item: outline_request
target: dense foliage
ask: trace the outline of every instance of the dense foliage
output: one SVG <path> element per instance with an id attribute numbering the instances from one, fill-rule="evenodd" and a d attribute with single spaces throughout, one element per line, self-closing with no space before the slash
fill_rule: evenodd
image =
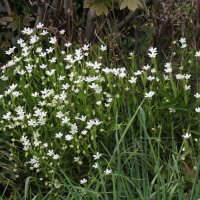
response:
<path id="1" fill-rule="evenodd" d="M 3 30 L 15 27 L 10 33 L 15 37 L 15 42 L 11 37 L 6 39 L 8 46 L 2 41 L 2 50 L 3 56 L 0 77 L 0 103 L 2 108 L 0 112 L 1 150 L 0 160 L 1 164 L 1 199 L 132 199 L 198 199 L 200 190 L 198 178 L 200 168 L 199 155 L 199 114 L 200 110 L 199 99 L 199 73 L 198 69 L 200 53 L 198 49 L 198 32 L 190 18 L 197 13 L 192 12 L 192 7 L 180 6 L 174 11 L 168 5 L 167 18 L 168 24 L 160 23 L 154 19 L 159 18 L 164 19 L 157 9 L 158 4 L 151 5 L 147 9 L 144 3 L 144 10 L 136 10 L 134 20 L 124 23 L 125 35 L 119 32 L 118 25 L 115 16 L 118 12 L 126 14 L 126 9 L 120 11 L 118 6 L 130 1 L 123 1 L 119 4 L 108 0 L 107 9 L 115 6 L 113 10 L 108 12 L 106 16 L 100 15 L 96 21 L 105 28 L 97 29 L 91 41 L 84 40 L 83 35 L 87 33 L 87 24 L 84 28 L 84 19 L 80 20 L 77 15 L 80 5 L 75 1 L 72 8 L 77 12 L 72 14 L 73 18 L 67 18 L 75 23 L 75 35 L 73 26 L 60 26 L 63 13 L 53 15 L 52 21 L 37 22 L 35 26 L 32 16 L 34 13 L 31 6 L 27 4 L 27 12 L 23 11 L 24 16 L 19 16 L 22 0 L 17 4 L 13 0 L 10 4 L 11 8 L 18 5 L 18 11 L 13 13 L 9 16 L 1 16 Z M 26 27 L 28 17 L 33 28 Z M 192 25 L 187 29 L 183 26 L 179 28 L 179 24 Z M 99 1 L 91 1 L 91 8 Z M 163 35 L 166 29 L 172 35 Z M 1 3 L 2 12 L 7 11 Z M 178 16 L 173 16 L 173 12 L 178 12 Z M 131 36 L 126 34 L 129 29 Z"/>

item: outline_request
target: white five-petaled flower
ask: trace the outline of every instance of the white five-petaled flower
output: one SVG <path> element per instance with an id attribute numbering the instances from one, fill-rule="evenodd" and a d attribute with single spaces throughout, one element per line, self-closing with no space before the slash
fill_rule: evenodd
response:
<path id="1" fill-rule="evenodd" d="M 55 44 L 57 41 L 56 37 L 54 36 L 55 37 L 51 37 L 49 43 Z"/>
<path id="2" fill-rule="evenodd" d="M 151 57 L 156 57 L 157 53 L 157 48 L 150 47 L 149 50 L 149 51 L 152 52 L 147 54 Z"/>
<path id="3" fill-rule="evenodd" d="M 80 158 L 81 157 L 74 157 L 74 161 L 77 162 L 79 162 Z"/>
<path id="4" fill-rule="evenodd" d="M 192 135 L 187 133 L 185 135 L 181 135 L 185 138 L 188 138 Z"/>
<path id="5" fill-rule="evenodd" d="M 61 34 L 64 34 L 65 32 L 64 28 L 63 30 L 60 31 Z"/>
<path id="6" fill-rule="evenodd" d="M 98 164 L 96 162 L 93 166 L 94 168 L 98 168 Z"/>
<path id="7" fill-rule="evenodd" d="M 181 44 L 183 45 L 179 48 L 186 48 L 187 46 L 187 44 Z"/>
<path id="8" fill-rule="evenodd" d="M 93 155 L 93 156 L 95 160 L 100 158 L 101 155 L 98 151 L 96 155 Z"/>
<path id="9" fill-rule="evenodd" d="M 48 147 L 48 143 L 44 143 L 43 145 L 44 147 Z"/>
<path id="10" fill-rule="evenodd" d="M 196 112 L 200 112 L 200 107 L 196 108 L 195 109 Z"/>
<path id="11" fill-rule="evenodd" d="M 199 98 L 200 98 L 200 94 L 196 93 L 194 96 L 194 97 Z"/>
<path id="12" fill-rule="evenodd" d="M 107 50 L 107 46 L 105 46 L 101 45 L 100 50 L 103 51 Z"/>
<path id="13" fill-rule="evenodd" d="M 97 101 L 96 104 L 99 105 L 101 104 L 101 101 Z"/>
<path id="14" fill-rule="evenodd" d="M 51 156 L 54 155 L 54 151 L 52 150 L 48 150 L 48 151 L 47 155 Z"/>
<path id="15" fill-rule="evenodd" d="M 182 44 L 186 43 L 186 38 L 180 38 L 180 40 L 179 40 Z"/>
<path id="16" fill-rule="evenodd" d="M 172 68 L 168 67 L 169 68 L 164 69 L 166 73 L 172 72 Z"/>
<path id="17" fill-rule="evenodd" d="M 59 157 L 59 155 L 58 154 L 54 154 L 53 157 L 53 159 L 57 160 Z"/>
<path id="18" fill-rule="evenodd" d="M 145 98 L 147 97 L 151 97 L 156 93 L 154 91 L 150 91 L 149 93 L 145 93 Z"/>
<path id="19" fill-rule="evenodd" d="M 103 172 L 108 175 L 109 174 L 111 174 L 112 170 L 107 169 Z"/>
<path id="20" fill-rule="evenodd" d="M 68 43 L 64 43 L 64 46 L 67 47 L 68 47 L 72 45 L 69 41 Z"/>
<path id="21" fill-rule="evenodd" d="M 171 68 L 171 62 L 170 64 L 169 62 L 165 64 L 166 69 L 167 68 Z"/>
<path id="22" fill-rule="evenodd" d="M 189 85 L 190 86 L 185 85 L 185 90 L 189 90 L 191 86 Z"/>
<path id="23" fill-rule="evenodd" d="M 171 107 L 167 108 L 171 111 L 169 111 L 170 113 L 174 112 L 175 114 L 176 110 L 173 108 L 169 108 Z"/>
<path id="24" fill-rule="evenodd" d="M 63 134 L 60 132 L 55 134 L 57 135 L 54 137 L 58 138 L 61 138 Z"/>
<path id="25" fill-rule="evenodd" d="M 72 140 L 73 139 L 72 135 L 67 134 L 65 137 L 65 140 Z"/>
<path id="26" fill-rule="evenodd" d="M 131 77 L 131 80 L 127 80 L 131 83 L 136 83 L 136 81 L 137 77 Z"/>
<path id="27" fill-rule="evenodd" d="M 81 130 L 81 134 L 86 135 L 87 134 L 87 130 L 83 130 L 82 132 Z"/>
<path id="28" fill-rule="evenodd" d="M 36 27 L 39 28 L 41 28 L 45 25 L 40 22 Z"/>
<path id="29" fill-rule="evenodd" d="M 195 56 L 198 57 L 200 57 L 200 51 L 198 52 L 196 52 Z"/>
<path id="30" fill-rule="evenodd" d="M 87 179 L 83 178 L 84 179 L 80 180 L 80 184 L 83 184 L 87 182 Z"/>

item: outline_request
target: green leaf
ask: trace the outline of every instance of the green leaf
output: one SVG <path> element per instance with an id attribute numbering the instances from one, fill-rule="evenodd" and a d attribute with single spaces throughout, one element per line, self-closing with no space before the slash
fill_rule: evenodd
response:
<path id="1" fill-rule="evenodd" d="M 100 4 L 96 4 L 91 7 L 91 10 L 96 13 L 97 16 L 102 15 L 100 14 L 104 14 L 107 15 L 108 13 L 108 7 L 103 3 L 98 3 Z"/>
<path id="2" fill-rule="evenodd" d="M 174 98 L 167 92 L 163 90 L 159 90 L 159 92 L 163 95 L 170 101 Z"/>
<path id="3" fill-rule="evenodd" d="M 170 107 L 171 106 L 171 102 L 167 102 L 160 105 L 160 106 L 155 109 L 161 109 L 162 110 Z"/>
<path id="4" fill-rule="evenodd" d="M 174 106 L 174 109 L 179 110 L 187 111 L 190 106 L 186 106 L 178 104 Z"/>
<path id="5" fill-rule="evenodd" d="M 12 22 L 13 20 L 13 18 L 11 17 L 3 17 L 1 18 L 0 19 L 0 24 L 2 25 L 6 25 L 7 23 L 8 22 Z"/>
<path id="6" fill-rule="evenodd" d="M 200 135 L 200 132 L 192 130 L 190 130 L 190 132 L 195 134 Z"/>
<path id="7" fill-rule="evenodd" d="M 18 29 L 18 22 L 16 20 L 15 22 L 11 22 L 7 27 L 8 28 L 12 28 L 12 31 L 14 31 Z"/>
<path id="8" fill-rule="evenodd" d="M 183 96 L 184 89 L 182 88 L 181 92 L 174 98 L 170 101 L 173 103 L 175 103 L 179 101 Z"/>
<path id="9" fill-rule="evenodd" d="M 129 7 L 127 8 L 131 10 L 134 11 L 139 7 L 137 6 L 143 7 L 143 4 L 138 0 L 123 0 L 120 5 L 120 8 L 121 10 L 125 8 L 125 7 Z"/>

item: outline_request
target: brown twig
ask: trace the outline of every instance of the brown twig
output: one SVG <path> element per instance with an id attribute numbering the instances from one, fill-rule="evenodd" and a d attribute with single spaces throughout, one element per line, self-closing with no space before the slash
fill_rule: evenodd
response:
<path id="1" fill-rule="evenodd" d="M 9 17 L 11 14 L 11 10 L 9 5 L 8 0 L 4 0 L 4 4 L 7 12 L 8 14 Z"/>

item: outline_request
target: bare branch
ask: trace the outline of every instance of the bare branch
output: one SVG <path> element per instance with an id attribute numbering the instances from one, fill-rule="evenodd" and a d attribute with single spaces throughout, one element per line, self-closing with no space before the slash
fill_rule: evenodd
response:
<path id="1" fill-rule="evenodd" d="M 9 17 L 11 14 L 11 10 L 9 5 L 8 0 L 4 0 L 4 4 L 6 8 L 6 10 L 8 14 Z"/>
<path id="2" fill-rule="evenodd" d="M 38 2 L 33 2 L 32 4 L 31 0 L 29 0 L 30 5 L 33 6 L 37 6 L 38 4 Z"/>

